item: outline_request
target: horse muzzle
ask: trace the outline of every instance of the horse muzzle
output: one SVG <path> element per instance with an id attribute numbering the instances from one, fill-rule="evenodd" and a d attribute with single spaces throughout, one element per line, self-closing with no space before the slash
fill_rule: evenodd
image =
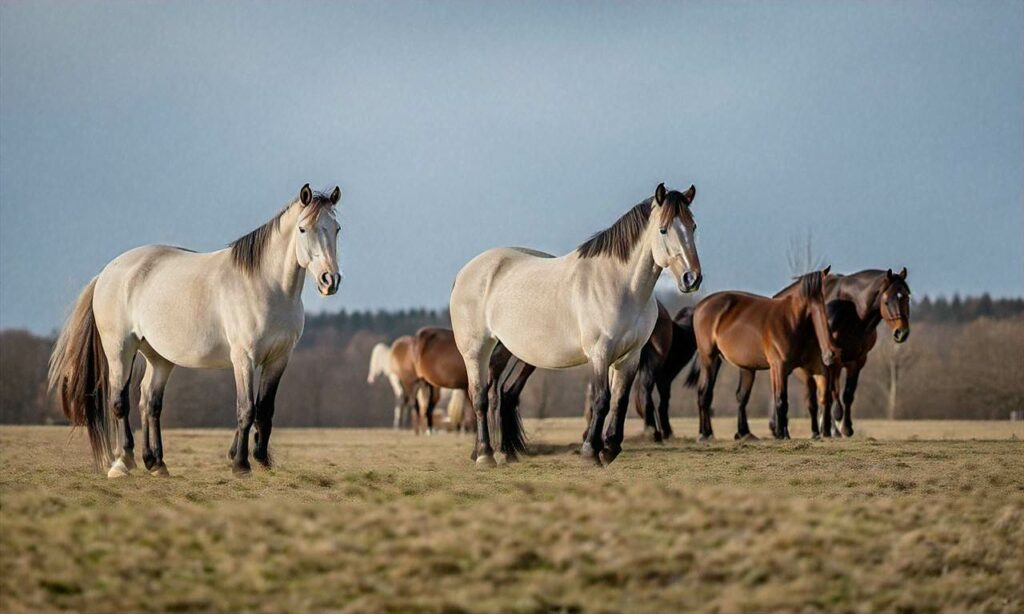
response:
<path id="1" fill-rule="evenodd" d="M 318 291 L 324 296 L 330 296 L 338 292 L 342 278 L 341 272 L 325 272 L 318 278 Z"/>
<path id="2" fill-rule="evenodd" d="M 688 270 L 682 277 L 679 283 L 679 290 L 683 293 L 691 293 L 697 291 L 701 284 L 703 278 L 701 273 L 694 273 Z"/>
<path id="3" fill-rule="evenodd" d="M 910 331 L 909 327 L 900 327 L 893 332 L 893 337 L 895 342 L 899 344 L 905 342 L 909 337 Z"/>

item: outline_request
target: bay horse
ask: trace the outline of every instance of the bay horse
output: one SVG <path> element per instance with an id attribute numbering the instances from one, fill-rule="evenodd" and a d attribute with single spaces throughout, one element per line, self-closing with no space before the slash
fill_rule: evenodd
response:
<path id="1" fill-rule="evenodd" d="M 805 386 L 806 401 L 815 437 L 832 437 L 833 421 L 842 421 L 841 433 L 848 437 L 853 435 L 851 409 L 861 372 L 867 360 L 867 356 L 877 341 L 877 326 L 884 321 L 889 328 L 896 343 L 906 342 L 910 332 L 910 290 L 906 280 L 908 271 L 905 267 L 895 275 L 891 269 L 885 270 L 870 269 L 847 275 L 832 274 L 825 280 L 824 290 L 831 334 L 842 355 L 842 361 L 827 373 L 817 353 L 812 352 L 807 361 L 795 370 Z M 825 394 L 828 389 L 838 391 L 839 375 L 844 368 L 847 373 L 841 401 L 835 398 L 836 394 Z M 799 292 L 796 284 L 792 284 L 778 293 L 776 297 L 787 296 Z M 819 402 L 822 410 L 819 430 L 818 409 Z M 832 400 L 836 400 L 835 414 L 831 410 Z M 836 434 L 840 432 L 837 423 Z"/>
<path id="2" fill-rule="evenodd" d="M 438 400 L 441 387 L 465 393 L 468 387 L 468 380 L 464 363 L 456 345 L 453 332 L 449 329 L 437 327 L 422 327 L 415 333 L 413 345 L 413 363 L 417 378 L 417 402 L 421 424 L 425 420 L 427 434 L 433 433 L 433 413 Z"/>
<path id="3" fill-rule="evenodd" d="M 628 393 L 639 363 L 641 349 L 650 337 L 658 315 L 653 289 L 663 269 L 670 268 L 681 292 L 697 291 L 701 282 L 700 265 L 694 241 L 695 224 L 690 208 L 696 192 L 693 186 L 684 192 L 669 191 L 660 183 L 653 196 L 636 205 L 610 227 L 598 233 L 565 256 L 557 257 L 524 248 L 495 248 L 478 255 L 459 271 L 451 294 L 450 309 L 455 340 L 466 365 L 469 394 L 477 419 L 476 463 L 490 465 L 495 464 L 488 423 L 488 369 L 492 353 L 499 342 L 521 361 L 540 368 L 559 369 L 590 363 L 595 394 L 588 438 L 581 448 L 581 457 L 589 463 L 611 463 L 620 452 Z M 512 458 L 525 447 L 521 428 L 511 430 L 502 425 L 501 450 Z M 615 414 L 602 441 L 601 432 L 611 405 Z"/>
<path id="4" fill-rule="evenodd" d="M 269 466 L 269 443 L 277 388 L 305 322 L 301 293 L 307 272 L 315 281 L 322 296 L 336 294 L 341 280 L 335 248 L 340 227 L 334 216 L 342 191 L 337 187 L 329 194 L 314 192 L 306 183 L 296 199 L 265 224 L 215 253 L 199 253 L 176 247 L 153 245 L 133 249 L 115 258 L 83 288 L 55 346 L 49 365 L 49 387 L 58 394 L 64 413 L 74 425 L 86 425 L 96 465 L 109 467 L 108 478 L 124 477 L 135 467 L 133 435 L 129 420 L 129 386 L 135 354 L 140 352 L 147 363 L 141 386 L 142 456 L 147 470 L 154 475 L 169 475 L 164 459 L 160 423 L 164 390 L 173 368 L 233 368 L 237 395 L 237 430 L 229 453 L 235 474 L 249 474 L 249 432 L 255 423 L 255 459 Z M 115 447 L 111 444 L 107 415 L 119 422 Z"/>
<path id="5" fill-rule="evenodd" d="M 714 385 L 723 358 L 740 369 L 742 395 L 738 395 L 739 402 L 736 439 L 753 438 L 748 425 L 746 408 L 751 386 L 745 382 L 752 381 L 756 370 L 770 370 L 776 418 L 775 438 L 789 439 L 787 381 L 792 370 L 806 363 L 810 354 L 817 350 L 824 365 L 829 367 L 838 360 L 840 352 L 832 340 L 825 305 L 823 287 L 829 268 L 801 276 L 797 282 L 798 291 L 779 298 L 771 298 L 743 292 L 720 292 L 709 295 L 696 306 L 693 315 L 693 329 L 696 337 L 700 369 L 698 388 L 698 404 L 700 420 L 700 440 L 705 441 L 713 438 L 711 415 Z"/>
<path id="6" fill-rule="evenodd" d="M 398 381 L 401 395 L 396 394 L 394 428 L 400 428 L 404 421 L 403 414 L 409 417 L 418 435 L 421 426 L 415 413 L 415 391 L 418 377 L 416 373 L 414 358 L 414 348 L 415 342 L 412 336 L 402 335 L 395 339 L 390 346 L 390 369 Z"/>

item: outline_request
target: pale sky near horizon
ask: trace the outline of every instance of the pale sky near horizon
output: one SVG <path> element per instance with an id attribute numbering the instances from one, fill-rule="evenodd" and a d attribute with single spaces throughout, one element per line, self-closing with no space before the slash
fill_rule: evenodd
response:
<path id="1" fill-rule="evenodd" d="M 270 218 L 307 181 L 318 187 L 342 186 L 340 254 L 345 280 L 338 295 L 324 300 L 307 288 L 308 311 L 446 305 L 454 274 L 474 255 L 496 245 L 522 245 L 564 254 L 651 193 L 660 180 L 677 189 L 696 184 L 697 241 L 708 291 L 736 288 L 769 294 L 787 284 L 789 238 L 811 230 L 821 255 L 839 271 L 908 266 L 914 294 L 981 293 L 1020 296 L 1024 283 L 1024 2 L 569 3 L 565 2 L 129 3 L 1 3 L 0 8 L 0 326 L 54 331 L 82 286 L 112 258 L 138 244 L 165 243 L 215 250 Z"/>

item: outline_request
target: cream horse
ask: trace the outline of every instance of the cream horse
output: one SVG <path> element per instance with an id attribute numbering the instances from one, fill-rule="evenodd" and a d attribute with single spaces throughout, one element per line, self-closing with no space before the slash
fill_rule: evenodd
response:
<path id="1" fill-rule="evenodd" d="M 703 280 L 694 239 L 695 224 L 689 209 L 696 192 L 692 185 L 686 192 L 668 191 L 661 183 L 652 197 L 638 204 L 607 229 L 595 235 L 574 251 L 560 258 L 524 248 L 498 248 L 484 252 L 465 265 L 456 278 L 449 303 L 455 340 L 466 364 L 470 399 L 476 412 L 478 436 L 474 455 L 478 464 L 495 464 L 488 426 L 488 365 L 492 352 L 499 341 L 518 359 L 540 368 L 559 369 L 591 363 L 593 392 L 592 415 L 581 453 L 586 462 L 611 463 L 620 451 L 629 390 L 638 366 L 641 350 L 650 336 L 658 316 L 653 290 L 664 268 L 670 269 L 681 292 L 694 292 Z M 526 447 L 518 417 L 502 416 L 502 450 L 510 461 Z M 600 434 L 611 405 L 615 413 L 602 442 Z"/>
<path id="2" fill-rule="evenodd" d="M 341 283 L 336 248 L 339 227 L 333 211 L 342 194 L 337 186 L 330 195 L 313 192 L 307 183 L 294 201 L 266 224 L 232 243 L 227 249 L 201 254 L 180 248 L 154 245 L 134 249 L 115 258 L 83 289 L 56 345 L 50 361 L 49 384 L 59 394 L 64 412 L 73 423 L 87 425 L 95 461 L 109 468 L 109 478 L 125 476 L 135 467 L 133 438 L 129 418 L 129 382 L 136 353 L 140 351 L 146 362 L 140 401 L 144 465 L 153 475 L 169 475 L 163 457 L 160 418 L 164 390 L 173 368 L 234 368 L 237 397 L 237 431 L 229 454 L 236 474 L 249 473 L 249 432 L 255 421 L 255 459 L 269 465 L 268 449 L 276 391 L 292 351 L 304 328 L 304 312 L 301 293 L 307 271 L 315 280 L 322 296 L 334 295 Z M 108 413 L 118 421 L 115 447 L 111 445 Z"/>
<path id="3" fill-rule="evenodd" d="M 394 394 L 395 400 L 393 422 L 393 428 L 397 430 L 402 426 L 403 411 L 408 405 L 405 393 L 400 378 L 391 369 L 391 347 L 384 343 L 377 343 L 372 349 L 367 380 L 367 384 L 372 384 L 381 377 L 385 377 L 390 385 Z"/>

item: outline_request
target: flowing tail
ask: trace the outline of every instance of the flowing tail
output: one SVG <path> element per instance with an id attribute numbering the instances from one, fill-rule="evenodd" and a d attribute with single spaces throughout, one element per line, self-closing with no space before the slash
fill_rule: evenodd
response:
<path id="1" fill-rule="evenodd" d="M 458 432 L 462 430 L 464 415 L 464 409 L 466 397 L 466 392 L 460 389 L 456 389 L 452 391 L 448 404 L 447 409 L 449 429 Z"/>
<path id="2" fill-rule="evenodd" d="M 508 456 L 514 457 L 527 451 L 527 440 L 519 409 L 519 389 L 518 384 L 525 384 L 525 381 L 520 382 L 518 378 L 508 390 L 501 381 L 497 382 L 499 399 L 498 407 L 501 429 L 501 451 Z M 506 373 L 512 374 L 522 361 L 512 355 L 506 367 Z M 522 368 L 526 368 L 525 362 Z"/>
<path id="3" fill-rule="evenodd" d="M 107 464 L 112 455 L 107 413 L 107 401 L 109 397 L 108 365 L 96 324 L 92 304 L 96 281 L 94 277 L 82 291 L 57 341 L 50 359 L 48 382 L 50 390 L 58 395 L 63 412 L 73 426 L 85 426 L 88 432 L 94 460 L 98 468 Z"/>
<path id="4" fill-rule="evenodd" d="M 700 360 L 695 358 L 692 362 L 690 370 L 686 377 L 685 384 L 686 386 L 691 388 L 696 387 L 699 381 L 700 371 Z"/>

